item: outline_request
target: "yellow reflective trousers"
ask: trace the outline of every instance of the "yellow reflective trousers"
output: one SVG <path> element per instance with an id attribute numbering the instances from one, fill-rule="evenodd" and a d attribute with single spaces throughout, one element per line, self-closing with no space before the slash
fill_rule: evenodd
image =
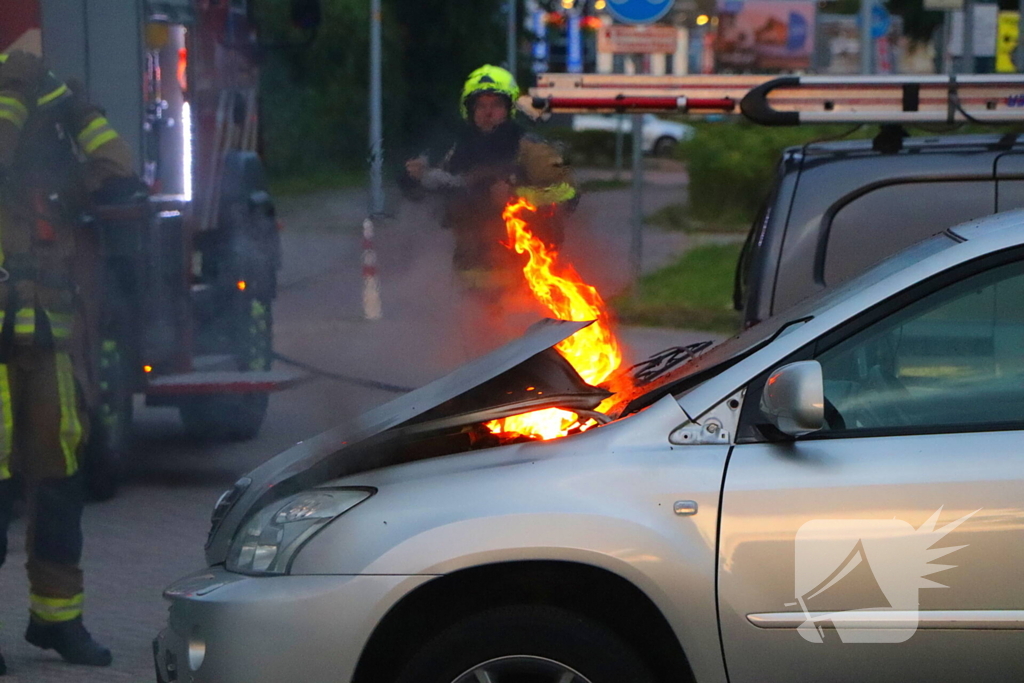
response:
<path id="1" fill-rule="evenodd" d="M 28 523 L 27 538 L 27 568 L 30 585 L 30 609 L 33 619 L 47 622 L 64 621 L 82 616 L 83 580 L 79 565 L 82 548 L 81 516 L 84 502 L 82 477 L 78 475 L 80 451 L 86 435 L 87 422 L 72 372 L 71 361 L 67 353 L 30 346 L 15 345 L 7 364 L 0 364 L 0 524 L 0 565 L 5 558 L 7 546 L 7 528 L 11 518 L 11 508 L 22 484 L 26 494 Z"/>

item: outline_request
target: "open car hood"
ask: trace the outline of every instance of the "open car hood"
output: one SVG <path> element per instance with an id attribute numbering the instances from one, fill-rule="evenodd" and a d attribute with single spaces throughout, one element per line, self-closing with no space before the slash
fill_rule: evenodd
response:
<path id="1" fill-rule="evenodd" d="M 331 479 L 412 460 L 408 448 L 398 448 L 396 444 L 426 439 L 433 434 L 456 431 L 462 427 L 535 410 L 553 407 L 592 410 L 611 394 L 587 384 L 553 347 L 590 323 L 544 319 L 531 327 L 523 336 L 486 355 L 465 364 L 448 375 L 371 410 L 352 421 L 297 444 L 264 463 L 240 480 L 217 503 L 206 548 L 209 564 L 223 563 L 236 529 L 251 513 L 275 501 Z M 448 445 L 433 454 L 440 455 L 457 452 Z"/>

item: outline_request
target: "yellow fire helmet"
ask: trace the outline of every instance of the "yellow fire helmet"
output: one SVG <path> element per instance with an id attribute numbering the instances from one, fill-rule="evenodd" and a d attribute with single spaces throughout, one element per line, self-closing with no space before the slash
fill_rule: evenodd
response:
<path id="1" fill-rule="evenodd" d="M 514 77 L 510 72 L 503 68 L 491 65 L 485 65 L 471 72 L 464 86 L 460 103 L 460 112 L 464 119 L 469 119 L 468 104 L 471 97 L 483 93 L 492 93 L 506 96 L 509 100 L 510 114 L 515 115 L 515 105 L 520 93 L 519 88 Z"/>

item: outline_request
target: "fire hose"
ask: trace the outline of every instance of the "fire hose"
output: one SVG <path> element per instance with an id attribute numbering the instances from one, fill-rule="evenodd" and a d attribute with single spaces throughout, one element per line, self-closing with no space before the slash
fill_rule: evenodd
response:
<path id="1" fill-rule="evenodd" d="M 356 377 L 341 374 L 322 369 L 283 355 L 274 351 L 273 358 L 283 363 L 300 369 L 320 377 L 364 387 L 395 393 L 407 393 L 413 390 L 412 388 Z"/>

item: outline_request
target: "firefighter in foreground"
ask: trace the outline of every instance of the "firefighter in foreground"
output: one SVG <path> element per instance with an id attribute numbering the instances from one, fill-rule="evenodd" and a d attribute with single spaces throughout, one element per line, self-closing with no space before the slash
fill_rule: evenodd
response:
<path id="1" fill-rule="evenodd" d="M 519 89 L 512 74 L 500 67 L 485 65 L 470 73 L 462 91 L 460 111 L 467 123 L 439 168 L 431 168 L 423 156 L 406 162 L 407 174 L 427 190 L 443 192 L 446 196 L 445 222 L 456 234 L 453 266 L 459 285 L 488 315 L 490 325 L 501 324 L 503 315 L 518 307 L 511 299 L 524 292 L 521 258 L 503 244 L 509 242 L 501 211 L 512 197 L 524 197 L 539 209 L 531 225 L 537 236 L 556 249 L 563 243 L 565 214 L 575 208 L 577 197 L 571 171 L 562 154 L 555 146 L 527 132 L 513 120 Z M 486 328 L 477 317 L 476 329 Z"/>
<path id="2" fill-rule="evenodd" d="M 48 72 L 38 57 L 22 52 L 0 56 L 0 324 L 0 565 L 5 557 L 13 502 L 23 488 L 27 506 L 27 569 L 30 586 L 30 617 L 25 639 L 37 647 L 56 650 L 66 662 L 107 667 L 112 659 L 110 651 L 93 640 L 83 625 L 83 576 L 79 566 L 83 543 L 81 525 L 84 494 L 79 458 L 88 428 L 82 389 L 88 380 L 80 286 L 76 274 L 82 272 L 78 217 L 89 202 L 134 182 L 129 150 L 99 110 L 91 106 Z M 0 658 L 0 674 L 6 669 Z"/>

